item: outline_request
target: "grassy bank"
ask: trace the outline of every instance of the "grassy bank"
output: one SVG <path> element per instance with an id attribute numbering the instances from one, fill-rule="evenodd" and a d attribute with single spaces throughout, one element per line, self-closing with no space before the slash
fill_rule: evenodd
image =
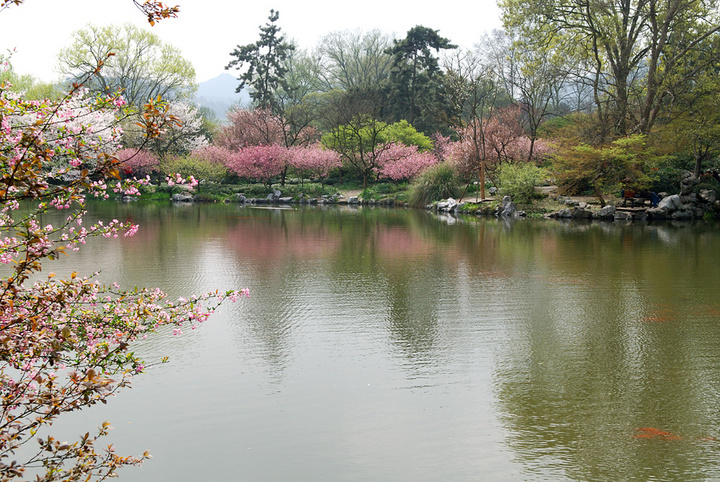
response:
<path id="1" fill-rule="evenodd" d="M 313 182 L 295 183 L 290 182 L 283 186 L 278 183 L 269 186 L 264 184 L 230 184 L 202 183 L 192 192 L 195 202 L 224 203 L 232 203 L 237 201 L 240 194 L 249 199 L 253 198 L 264 199 L 274 192 L 279 191 L 282 197 L 291 197 L 296 201 L 303 199 L 316 199 L 335 196 L 342 202 L 352 197 L 358 197 L 361 202 L 382 205 L 407 206 L 409 202 L 411 186 L 407 183 L 376 183 L 364 189 L 355 183 L 321 185 Z M 475 185 L 469 187 L 459 201 L 467 203 L 462 212 L 468 214 L 474 214 L 479 210 L 485 214 L 492 214 L 501 202 L 500 197 L 487 197 L 481 202 Z M 531 202 L 517 204 L 518 209 L 526 212 L 530 216 L 537 216 L 556 211 L 563 206 L 552 193 L 539 192 Z M 169 202 L 174 194 L 190 192 L 184 187 L 163 184 L 142 187 L 142 198 L 146 200 Z"/>

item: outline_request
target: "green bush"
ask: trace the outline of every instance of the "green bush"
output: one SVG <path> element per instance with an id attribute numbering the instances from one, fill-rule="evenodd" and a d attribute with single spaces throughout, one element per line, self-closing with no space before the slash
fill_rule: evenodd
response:
<path id="1" fill-rule="evenodd" d="M 446 163 L 440 163 L 430 167 L 421 173 L 413 182 L 410 187 L 409 203 L 414 206 L 425 206 L 433 202 L 442 200 L 450 197 L 457 198 L 462 195 L 461 187 L 455 171 Z"/>
<path id="2" fill-rule="evenodd" d="M 172 175 L 177 173 L 186 178 L 192 176 L 199 181 L 205 181 L 213 183 L 219 183 L 224 181 L 229 177 L 229 172 L 227 168 L 220 164 L 202 160 L 190 156 L 186 157 L 170 157 L 163 160 L 160 165 L 160 172 L 165 175 Z"/>
<path id="3" fill-rule="evenodd" d="M 504 164 L 498 169 L 497 180 L 502 194 L 511 196 L 514 202 L 522 204 L 528 204 L 532 202 L 536 192 L 536 187 L 541 186 L 547 176 L 546 172 L 529 162 L 520 164 Z"/>
<path id="4" fill-rule="evenodd" d="M 362 190 L 360 197 L 365 200 L 375 200 L 377 201 L 389 198 L 398 199 L 402 193 L 407 190 L 407 183 L 383 182 L 368 187 Z"/>

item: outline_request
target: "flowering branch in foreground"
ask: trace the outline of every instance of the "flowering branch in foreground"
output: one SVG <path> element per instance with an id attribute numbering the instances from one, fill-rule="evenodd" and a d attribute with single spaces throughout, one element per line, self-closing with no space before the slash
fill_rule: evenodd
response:
<path id="1" fill-rule="evenodd" d="M 90 238 L 132 236 L 139 227 L 116 220 L 84 226 L 85 201 L 88 196 L 107 198 L 112 191 L 138 196 L 137 187 L 149 180 L 120 181 L 118 169 L 122 165 L 115 154 L 120 147 L 119 120 L 128 115 L 121 96 L 91 97 L 77 85 L 60 101 L 26 101 L 7 85 L 0 85 L 0 451 L 0 480 L 26 477 L 28 469 L 40 474 L 37 480 L 99 480 L 115 475 L 119 467 L 140 463 L 149 456 L 125 457 L 115 454 L 111 446 L 101 450 L 96 447 L 97 439 L 107 434 L 109 425 L 105 422 L 96 434 L 87 433 L 75 442 L 61 442 L 39 433 L 62 414 L 102 402 L 131 382 L 133 376 L 143 372 L 147 365 L 128 349 L 132 343 L 165 325 L 172 325 L 176 335 L 185 327 L 195 328 L 209 317 L 226 298 L 232 301 L 248 294 L 246 290 L 232 290 L 172 301 L 159 289 L 122 290 L 118 285 L 102 285 L 94 275 L 87 277 L 74 273 L 64 280 L 52 273 L 40 278 L 44 262 L 78 250 Z M 148 138 L 160 134 L 163 126 L 174 121 L 163 116 L 168 112 L 159 99 L 148 104 L 142 118 Z M 61 223 L 42 225 L 40 215 L 51 210 L 68 213 Z M 172 176 L 170 182 L 196 184 L 195 180 Z M 26 444 L 34 439 L 40 445 L 31 451 Z M 29 455 L 22 461 L 14 460 L 20 453 Z"/>

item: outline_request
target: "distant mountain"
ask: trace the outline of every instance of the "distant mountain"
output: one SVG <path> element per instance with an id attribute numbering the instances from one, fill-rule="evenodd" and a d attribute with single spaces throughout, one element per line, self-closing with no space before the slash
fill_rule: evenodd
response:
<path id="1" fill-rule="evenodd" d="M 235 92 L 239 82 L 234 76 L 228 73 L 222 73 L 216 77 L 207 81 L 199 83 L 196 102 L 201 106 L 210 108 L 217 116 L 220 121 L 224 121 L 227 110 L 235 104 L 246 105 L 250 104 L 250 98 L 246 88 L 239 94 Z"/>

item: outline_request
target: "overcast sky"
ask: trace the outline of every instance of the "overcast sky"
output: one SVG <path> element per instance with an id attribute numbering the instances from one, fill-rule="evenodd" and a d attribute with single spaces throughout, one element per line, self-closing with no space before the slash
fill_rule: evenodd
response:
<path id="1" fill-rule="evenodd" d="M 179 4 L 181 11 L 178 18 L 165 20 L 151 27 L 130 0 L 25 0 L 25 4 L 0 11 L 0 52 L 15 48 L 11 62 L 18 73 L 29 74 L 46 81 L 57 80 L 57 52 L 69 44 L 72 32 L 84 27 L 89 23 L 101 26 L 130 22 L 152 30 L 166 42 L 180 49 L 185 57 L 193 63 L 200 83 L 221 74 L 235 46 L 255 42 L 259 36 L 258 27 L 265 24 L 271 8 L 281 12 L 278 24 L 286 35 L 304 49 L 312 49 L 325 34 L 335 31 L 360 29 L 365 32 L 375 28 L 402 38 L 409 29 L 417 25 L 439 30 L 440 34 L 462 47 L 471 48 L 483 34 L 501 26 L 496 0 L 447 0 L 443 1 L 417 0 L 413 2 L 384 0 L 365 0 L 361 2 L 339 2 L 335 0 L 276 0 L 272 1 L 212 0 L 171 0 L 163 2 L 170 5 Z"/>

